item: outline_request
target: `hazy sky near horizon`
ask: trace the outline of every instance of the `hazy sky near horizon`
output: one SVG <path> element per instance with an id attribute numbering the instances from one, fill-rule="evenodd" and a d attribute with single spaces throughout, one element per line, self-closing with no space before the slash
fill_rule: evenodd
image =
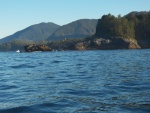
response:
<path id="1" fill-rule="evenodd" d="M 36 24 L 43 22 L 52 22 L 61 25 L 67 24 L 75 20 L 88 18 L 89 19 L 97 19 L 101 18 L 102 15 L 110 13 L 116 16 L 120 14 L 123 16 L 132 11 L 149 11 L 150 9 L 150 0 L 0 0 L 0 38 L 3 38 L 27 27 Z"/>

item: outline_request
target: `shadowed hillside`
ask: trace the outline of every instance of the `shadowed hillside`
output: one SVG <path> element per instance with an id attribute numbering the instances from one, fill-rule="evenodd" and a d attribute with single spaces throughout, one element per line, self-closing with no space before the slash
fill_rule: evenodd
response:
<path id="1" fill-rule="evenodd" d="M 63 39 L 68 38 L 83 38 L 89 35 L 91 35 L 95 34 L 96 29 L 97 21 L 96 19 L 80 19 L 82 20 L 78 20 L 73 22 L 66 25 L 61 26 L 61 27 L 54 32 L 48 39 L 49 40 L 54 41 Z"/>

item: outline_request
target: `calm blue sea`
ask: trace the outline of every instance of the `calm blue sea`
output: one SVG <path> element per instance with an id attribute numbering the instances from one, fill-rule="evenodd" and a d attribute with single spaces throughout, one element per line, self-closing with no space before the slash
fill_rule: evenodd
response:
<path id="1" fill-rule="evenodd" d="M 143 50 L 116 50 L 106 51 L 102 50 L 94 51 L 75 51 L 53 52 L 40 52 L 26 53 L 4 52 L 0 52 L 0 113 L 150 113 L 150 49 Z"/>

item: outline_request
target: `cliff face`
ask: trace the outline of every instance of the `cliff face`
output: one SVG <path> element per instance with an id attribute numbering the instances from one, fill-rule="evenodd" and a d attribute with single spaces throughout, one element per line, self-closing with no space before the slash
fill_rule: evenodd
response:
<path id="1" fill-rule="evenodd" d="M 140 49 L 140 47 L 135 40 L 124 40 L 123 38 L 113 39 L 96 38 L 95 38 L 94 39 L 87 41 L 80 42 L 76 44 L 75 45 L 75 49 L 80 50 L 94 50 L 92 49 L 97 50 L 97 49 L 100 50 L 107 50 L 122 49 Z"/>
<path id="2" fill-rule="evenodd" d="M 125 39 L 125 42 L 129 44 L 128 47 L 128 49 L 140 49 L 141 48 L 137 41 L 138 40 L 132 39 Z"/>
<path id="3" fill-rule="evenodd" d="M 91 37 L 91 38 L 86 39 L 75 43 L 67 46 L 67 45 L 64 46 L 65 48 L 62 47 L 63 50 L 108 50 L 123 49 L 139 49 L 141 48 L 138 44 L 136 40 L 132 40 L 120 38 L 113 38 L 107 39 L 95 37 Z"/>

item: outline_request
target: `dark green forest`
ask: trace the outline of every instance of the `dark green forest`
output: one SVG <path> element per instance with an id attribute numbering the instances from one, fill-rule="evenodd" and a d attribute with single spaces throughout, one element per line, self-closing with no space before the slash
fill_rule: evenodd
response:
<path id="1" fill-rule="evenodd" d="M 102 17 L 103 18 L 99 19 L 96 30 L 96 36 L 105 38 L 109 38 L 116 37 L 114 38 L 120 37 L 130 39 L 150 39 L 150 12 L 133 12 L 134 13 L 129 13 L 129 14 L 123 17 L 120 16 L 122 15 L 118 15 L 118 17 L 116 17 L 110 14 L 102 16 Z"/>

